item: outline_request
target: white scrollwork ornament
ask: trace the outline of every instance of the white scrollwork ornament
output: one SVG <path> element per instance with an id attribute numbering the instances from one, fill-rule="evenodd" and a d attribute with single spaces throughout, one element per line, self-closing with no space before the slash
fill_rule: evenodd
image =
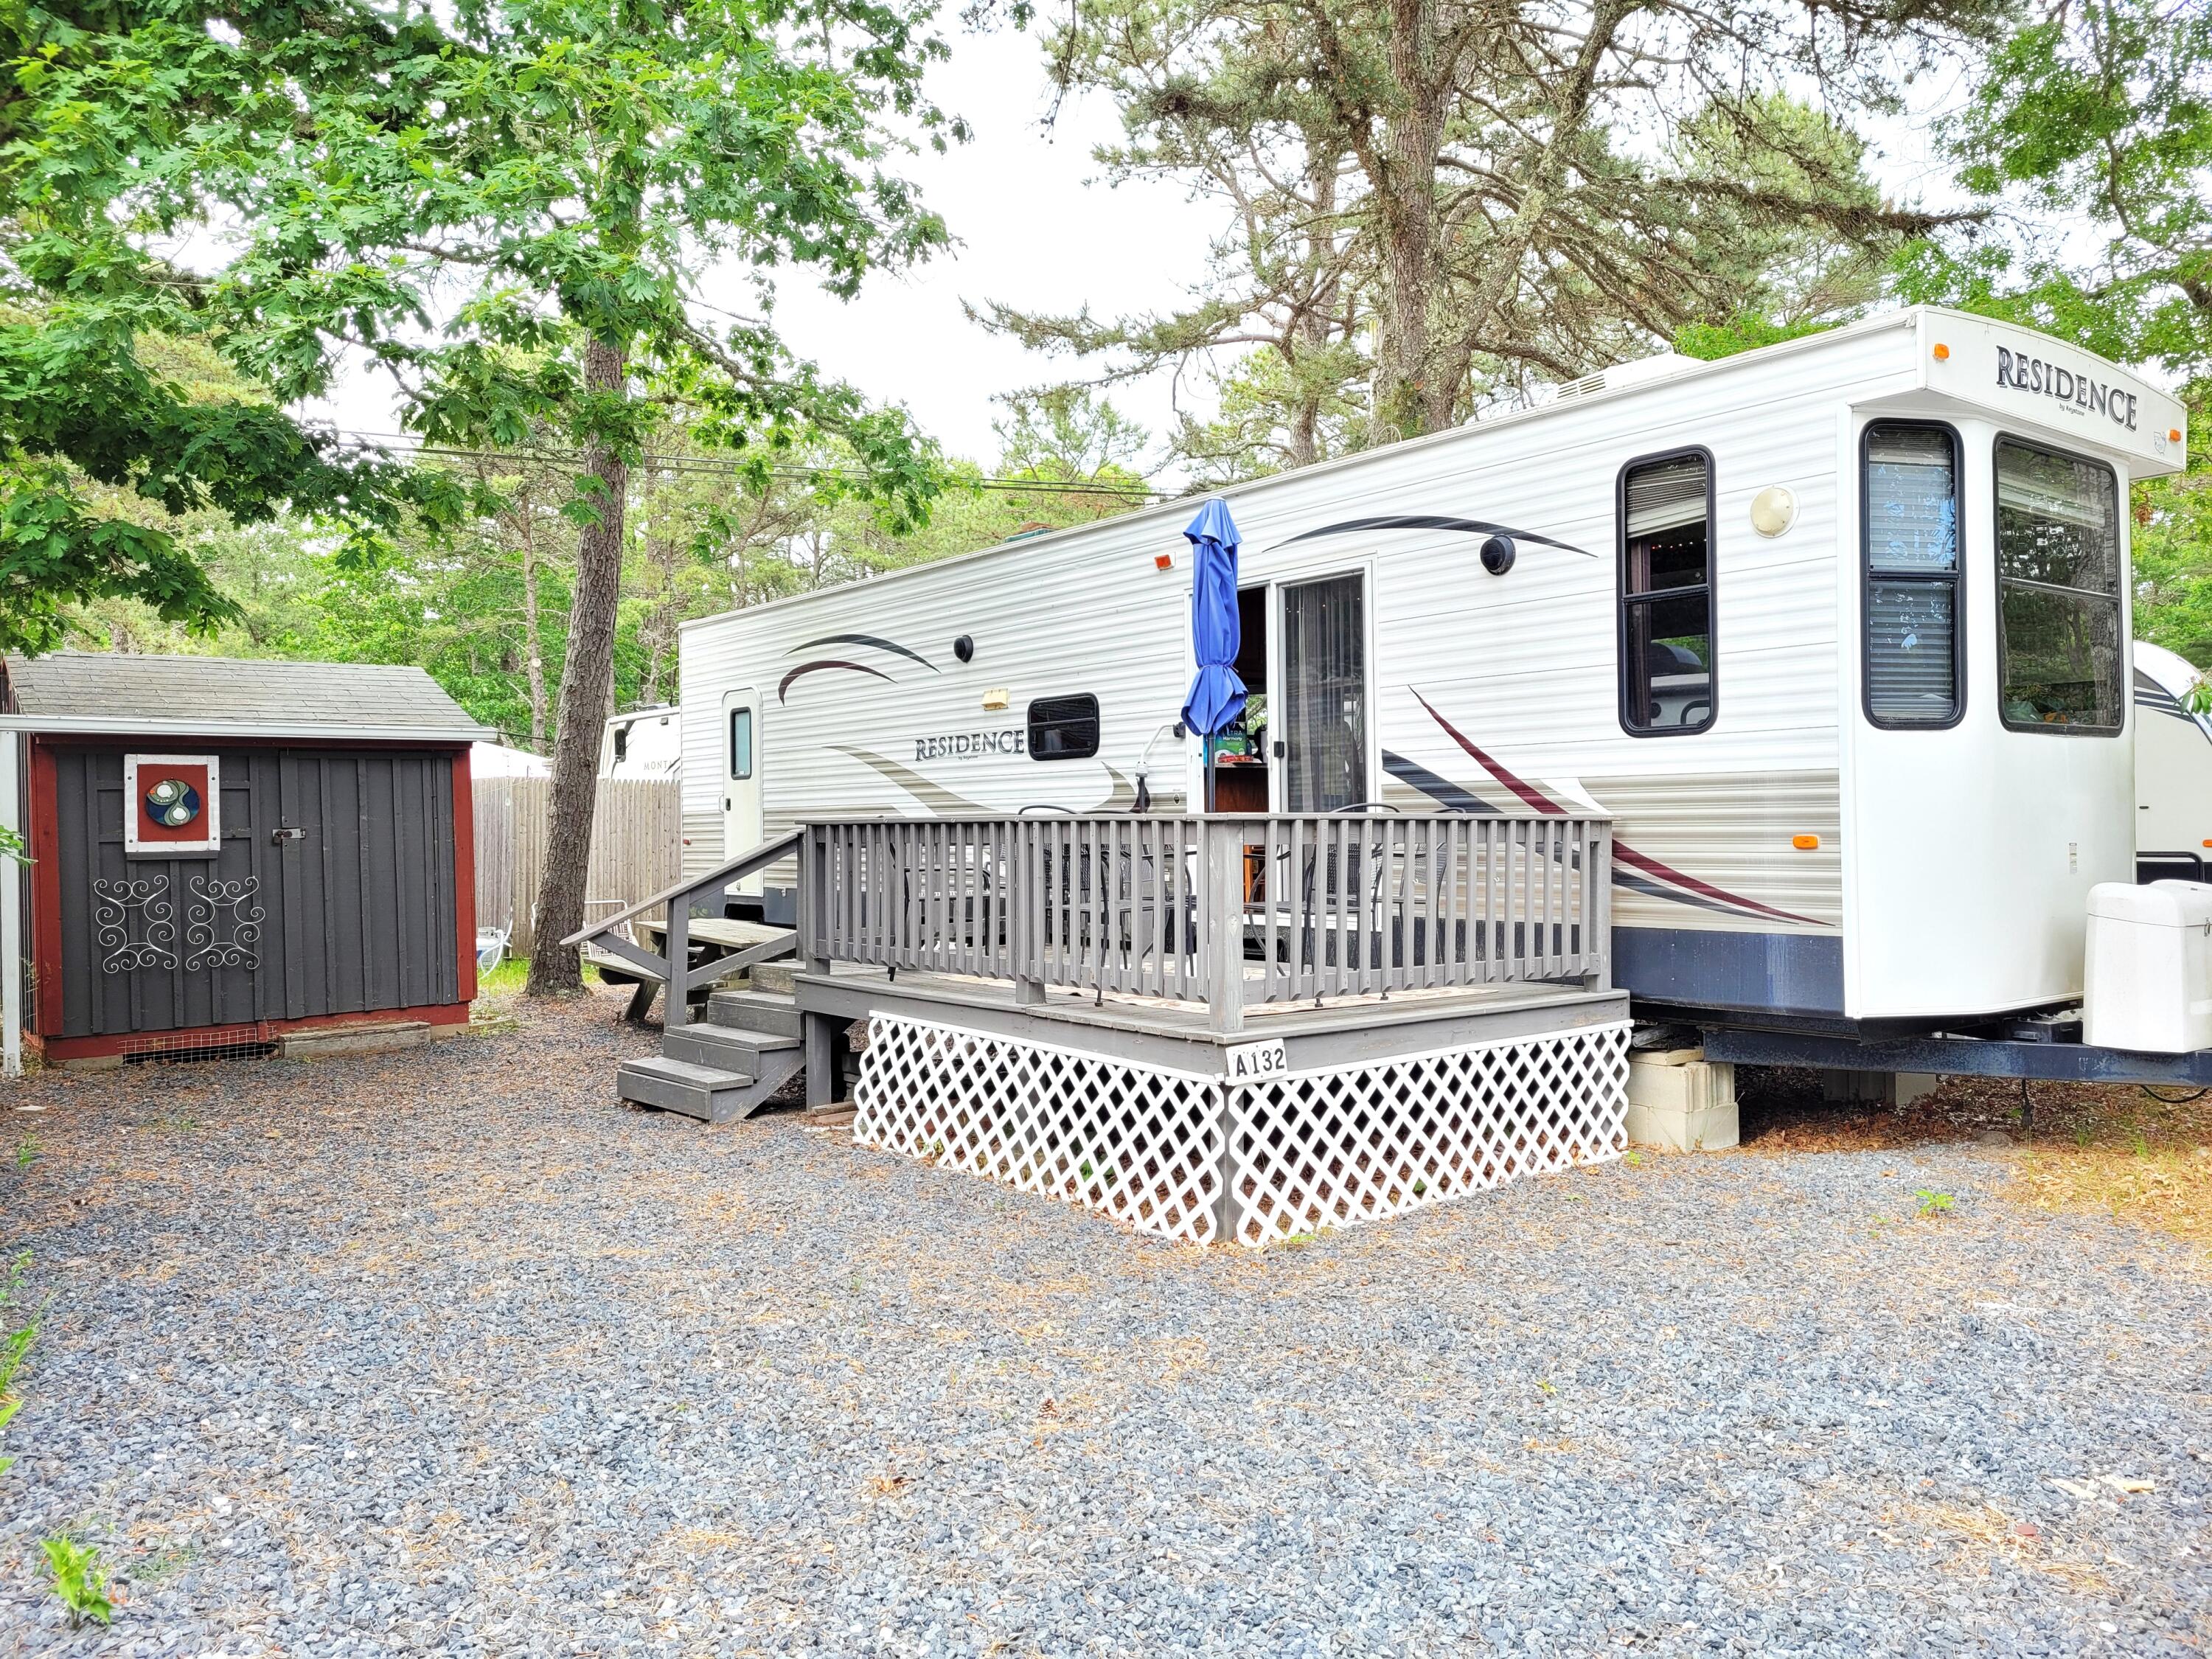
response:
<path id="1" fill-rule="evenodd" d="M 95 942 L 102 953 L 101 968 L 106 973 L 125 973 L 148 967 L 174 968 L 176 929 L 166 874 L 145 878 L 94 881 Z"/>
<path id="2" fill-rule="evenodd" d="M 228 881 L 196 875 L 188 881 L 193 896 L 187 907 L 185 943 L 191 952 L 184 964 L 189 971 L 206 967 L 258 969 L 258 944 L 264 909 L 251 902 L 259 889 L 258 877 Z"/>

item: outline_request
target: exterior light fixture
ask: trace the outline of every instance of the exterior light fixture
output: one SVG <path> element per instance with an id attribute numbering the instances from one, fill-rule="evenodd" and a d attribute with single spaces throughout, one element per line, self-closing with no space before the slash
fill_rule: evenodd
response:
<path id="1" fill-rule="evenodd" d="M 1751 522 L 1755 531 L 1763 537 L 1771 538 L 1784 534 L 1794 522 L 1796 507 L 1793 493 L 1785 487 L 1777 485 L 1765 488 L 1755 495 L 1751 505 Z"/>
<path id="2" fill-rule="evenodd" d="M 987 690 L 982 699 L 982 708 L 987 711 L 1004 711 L 1011 707 L 1011 689 L 1006 687 L 994 687 Z"/>

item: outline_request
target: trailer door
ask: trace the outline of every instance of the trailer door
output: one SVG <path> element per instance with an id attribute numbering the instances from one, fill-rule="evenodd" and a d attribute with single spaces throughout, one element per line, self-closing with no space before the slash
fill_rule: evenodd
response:
<path id="1" fill-rule="evenodd" d="M 744 688 L 726 692 L 723 699 L 721 728 L 722 761 L 724 774 L 724 860 L 734 859 L 760 845 L 763 839 L 760 751 L 760 705 L 756 689 Z M 735 885 L 732 890 L 750 896 L 761 896 L 763 877 L 757 873 Z"/>
<path id="2" fill-rule="evenodd" d="M 1270 702 L 1270 714 L 1284 746 L 1283 809 L 1294 813 L 1328 812 L 1368 800 L 1368 667 L 1364 577 L 1354 574 L 1282 587 L 1282 696 Z"/>

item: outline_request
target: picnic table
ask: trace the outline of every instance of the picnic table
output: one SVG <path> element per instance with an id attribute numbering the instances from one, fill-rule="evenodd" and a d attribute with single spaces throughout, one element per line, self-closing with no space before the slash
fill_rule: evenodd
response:
<path id="1" fill-rule="evenodd" d="M 693 915 L 689 921 L 688 933 L 696 966 L 725 957 L 734 956 L 793 934 L 789 928 L 735 919 Z M 607 983 L 633 983 L 636 988 L 625 1017 L 635 1021 L 644 1018 L 662 981 L 622 957 L 587 951 L 587 956 Z M 640 915 L 629 923 L 646 948 L 665 954 L 665 919 Z"/>

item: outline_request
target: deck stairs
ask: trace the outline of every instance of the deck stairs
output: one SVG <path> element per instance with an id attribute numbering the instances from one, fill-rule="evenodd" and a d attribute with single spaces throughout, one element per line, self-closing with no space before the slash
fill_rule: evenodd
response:
<path id="1" fill-rule="evenodd" d="M 627 1061 L 618 1070 L 619 1093 L 623 1099 L 720 1124 L 742 1120 L 758 1111 L 803 1068 L 800 1015 L 793 992 L 794 964 L 787 961 L 752 965 L 744 987 L 714 989 L 705 1000 L 703 1021 L 664 1031 L 660 1055 Z"/>

